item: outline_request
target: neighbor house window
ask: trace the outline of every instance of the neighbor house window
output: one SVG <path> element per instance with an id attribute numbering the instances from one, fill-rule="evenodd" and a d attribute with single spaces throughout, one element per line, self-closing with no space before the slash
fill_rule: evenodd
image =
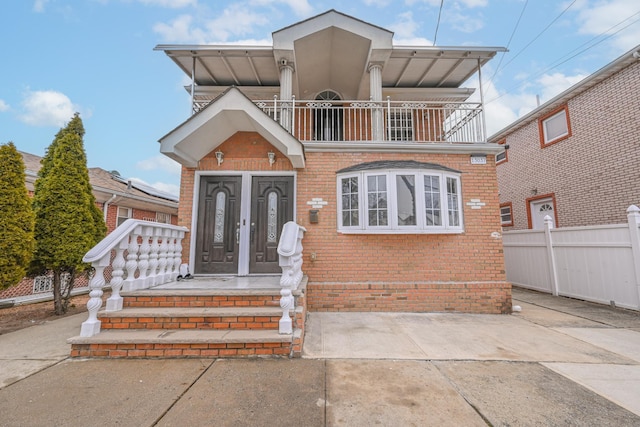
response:
<path id="1" fill-rule="evenodd" d="M 567 105 L 562 107 L 539 119 L 539 127 L 541 146 L 544 147 L 555 143 L 565 139 L 571 136 L 571 130 Z"/>
<path id="2" fill-rule="evenodd" d="M 400 166 L 396 169 L 375 170 L 368 168 L 366 163 L 358 173 L 339 173 L 338 178 L 339 204 L 338 227 L 341 232 L 371 233 L 458 233 L 463 231 L 462 216 L 460 174 L 456 171 L 430 164 L 421 164 L 417 162 L 373 162 L 375 166 Z M 439 167 L 433 170 L 405 169 L 401 167 L 418 165 Z"/>
<path id="3" fill-rule="evenodd" d="M 508 161 L 507 147 L 506 142 L 506 138 L 499 141 L 498 144 L 503 146 L 504 150 L 496 155 L 495 160 L 496 160 L 496 164 L 499 164 Z"/>
<path id="4" fill-rule="evenodd" d="M 128 219 L 132 217 L 132 209 L 130 208 L 122 207 L 118 207 L 117 214 L 117 226 L 119 226 L 123 223 Z"/>
<path id="5" fill-rule="evenodd" d="M 155 221 L 159 223 L 171 224 L 171 214 L 159 212 L 157 212 Z"/>
<path id="6" fill-rule="evenodd" d="M 500 211 L 501 223 L 502 227 L 513 226 L 512 206 L 512 202 L 510 202 L 506 203 L 500 204 Z"/>

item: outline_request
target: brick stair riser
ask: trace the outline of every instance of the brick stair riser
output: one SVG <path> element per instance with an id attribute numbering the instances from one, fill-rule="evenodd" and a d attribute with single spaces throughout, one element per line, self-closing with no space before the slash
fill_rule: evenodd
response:
<path id="1" fill-rule="evenodd" d="M 71 351 L 71 357 L 109 358 L 208 358 L 267 357 L 289 357 L 292 353 L 292 343 L 273 343 L 265 342 L 263 343 L 202 343 L 180 344 L 175 343 L 167 344 L 163 343 L 151 344 L 73 344 Z"/>
<path id="2" fill-rule="evenodd" d="M 191 307 L 280 307 L 280 296 L 265 296 L 128 296 L 124 297 L 123 307 L 128 308 L 159 308 L 178 307 L 182 308 Z"/>
<path id="3" fill-rule="evenodd" d="M 230 329 L 255 330 L 278 329 L 279 323 L 281 316 L 254 316 L 256 317 L 244 316 L 239 317 L 234 316 L 230 317 L 101 317 L 101 329 L 194 329 Z"/>

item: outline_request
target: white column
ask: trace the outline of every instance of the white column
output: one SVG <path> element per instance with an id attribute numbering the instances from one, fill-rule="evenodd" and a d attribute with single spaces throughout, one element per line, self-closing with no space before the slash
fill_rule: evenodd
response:
<path id="1" fill-rule="evenodd" d="M 293 82 L 294 67 L 284 59 L 280 61 L 280 104 L 281 108 L 280 117 L 280 122 L 283 127 L 291 132 L 291 126 L 292 122 L 291 117 L 292 112 Z"/>
<path id="2" fill-rule="evenodd" d="M 382 65 L 377 63 L 371 63 L 368 68 L 370 80 L 370 97 L 372 102 L 375 106 L 372 110 L 372 141 L 382 141 L 384 133 L 383 120 L 383 112 L 381 103 L 382 101 Z"/>

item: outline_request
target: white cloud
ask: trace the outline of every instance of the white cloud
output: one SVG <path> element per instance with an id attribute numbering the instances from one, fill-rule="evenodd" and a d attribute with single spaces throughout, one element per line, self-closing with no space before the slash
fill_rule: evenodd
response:
<path id="1" fill-rule="evenodd" d="M 373 6 L 384 7 L 390 4 L 391 0 L 363 0 L 364 4 L 367 6 Z"/>
<path id="2" fill-rule="evenodd" d="M 229 39 L 251 34 L 255 32 L 257 27 L 268 24 L 269 20 L 265 15 L 248 8 L 240 4 L 234 4 L 227 8 L 216 19 L 196 21 L 192 15 L 181 15 L 169 23 L 159 23 L 153 26 L 153 30 L 162 36 L 166 42 L 206 44 L 207 43 L 227 43 Z"/>
<path id="3" fill-rule="evenodd" d="M 559 94 L 563 91 L 587 77 L 587 74 L 577 74 L 572 76 L 568 76 L 558 72 L 551 74 L 545 74 L 538 79 L 537 81 L 541 89 L 541 101 L 542 103 L 547 101 Z"/>
<path id="4" fill-rule="evenodd" d="M 581 4 L 582 8 L 578 15 L 579 33 L 596 36 L 607 31 L 611 34 L 619 30 L 622 30 L 613 36 L 613 45 L 621 51 L 625 51 L 635 47 L 640 39 L 640 22 L 636 22 L 625 29 L 621 29 L 639 18 L 636 16 L 632 17 L 635 13 L 640 12 L 640 7 L 637 0 L 605 0 L 607 1 L 587 2 Z"/>
<path id="5" fill-rule="evenodd" d="M 34 3 L 33 7 L 33 11 L 39 13 L 43 13 L 45 8 L 46 2 L 47 4 L 49 0 L 36 0 Z"/>
<path id="6" fill-rule="evenodd" d="M 9 110 L 10 108 L 10 107 L 4 100 L 0 99 L 0 112 L 4 112 Z"/>
<path id="7" fill-rule="evenodd" d="M 45 91 L 28 91 L 22 103 L 23 113 L 19 117 L 21 121 L 30 125 L 39 126 L 53 126 L 62 127 L 72 118 L 75 112 L 79 112 L 82 108 L 73 104 L 69 98 L 63 93 L 51 90 Z"/>
<path id="8" fill-rule="evenodd" d="M 466 33 L 470 33 L 478 31 L 484 27 L 484 21 L 479 17 L 472 17 L 472 16 L 460 13 L 455 13 L 447 16 L 447 22 L 450 22 L 453 28 L 462 32 Z"/>
<path id="9" fill-rule="evenodd" d="M 459 0 L 453 4 L 458 7 L 461 4 L 468 8 L 479 7 L 486 7 L 488 4 L 488 0 Z M 430 6 L 440 7 L 441 3 L 441 0 L 405 0 L 405 5 L 411 6 L 417 3 L 424 3 Z"/>
<path id="10" fill-rule="evenodd" d="M 183 8 L 189 6 L 197 6 L 197 0 L 137 0 L 141 3 L 146 5 L 157 6 L 176 9 L 179 8 Z"/>
<path id="11" fill-rule="evenodd" d="M 393 24 L 389 25 L 389 29 L 394 32 L 394 45 L 400 46 L 401 45 L 408 45 L 412 46 L 421 45 L 432 45 L 433 42 L 422 37 L 416 36 L 416 32 L 420 29 L 420 24 L 413 19 L 413 15 L 410 11 L 399 14 L 397 19 Z"/>
<path id="12" fill-rule="evenodd" d="M 168 157 L 161 155 L 156 155 L 156 156 L 146 159 L 140 161 L 136 163 L 136 168 L 142 170 L 146 171 L 159 170 L 175 175 L 179 176 L 181 172 L 181 165 L 176 162 Z"/>
<path id="13" fill-rule="evenodd" d="M 263 6 L 269 6 L 277 4 L 284 4 L 290 7 L 297 16 L 307 16 L 313 13 L 313 7 L 309 4 L 307 0 L 253 0 L 250 2 L 252 5 Z"/>

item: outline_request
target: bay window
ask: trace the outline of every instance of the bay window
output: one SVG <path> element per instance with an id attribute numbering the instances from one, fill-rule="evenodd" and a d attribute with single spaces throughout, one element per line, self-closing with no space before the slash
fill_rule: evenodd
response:
<path id="1" fill-rule="evenodd" d="M 438 167 L 430 170 L 410 169 L 401 169 L 372 170 L 362 166 L 357 172 L 358 167 L 350 168 L 339 172 L 337 185 L 339 193 L 338 202 L 338 228 L 340 232 L 353 233 L 459 233 L 463 231 L 460 183 L 460 173 L 437 165 L 423 164 Z M 419 162 L 407 162 L 414 167 Z M 403 162 L 394 162 L 396 167 Z"/>

